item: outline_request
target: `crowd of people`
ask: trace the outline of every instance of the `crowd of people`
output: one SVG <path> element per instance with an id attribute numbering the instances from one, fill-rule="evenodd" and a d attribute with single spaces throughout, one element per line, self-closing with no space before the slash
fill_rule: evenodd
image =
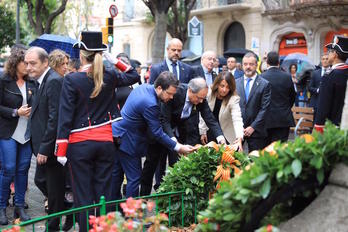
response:
<path id="1" fill-rule="evenodd" d="M 287 141 L 291 127 L 295 126 L 291 109 L 302 95 L 310 96 L 310 104 L 315 110 L 315 129 L 323 131 L 326 118 L 340 125 L 348 74 L 348 66 L 344 63 L 348 56 L 348 38 L 337 36 L 332 44 L 327 45 L 328 51 L 321 58 L 322 67 L 312 72 L 308 84 L 302 85 L 297 73 L 297 64 L 290 65 L 288 73 L 280 68 L 279 54 L 273 51 L 268 53 L 265 60 L 267 66 L 262 73 L 258 71 L 258 57 L 252 52 L 245 54 L 242 60 L 242 68 L 238 68 L 236 57 L 228 57 L 226 67 L 218 70 L 216 52 L 206 50 L 201 57 L 201 65 L 194 67 L 180 61 L 183 43 L 174 37 L 168 44 L 164 61 L 153 65 L 149 71 L 148 83 L 141 83 L 139 71 L 132 67 L 129 57 L 123 53 L 114 58 L 106 51 L 107 47 L 102 42 L 102 34 L 98 32 L 82 32 L 81 40 L 73 46 L 80 49 L 80 60 L 70 59 L 69 55 L 58 49 L 48 54 L 43 48 L 17 45 L 13 47 L 0 83 L 0 225 L 8 224 L 6 210 L 10 194 L 10 184 L 14 181 L 15 190 L 14 201 L 16 217 L 25 222 L 31 218 L 25 211 L 25 194 L 28 187 L 28 175 L 32 154 L 36 157 L 37 163 L 34 183 L 47 199 L 47 210 L 49 214 L 98 202 L 101 196 L 105 196 L 106 201 L 149 194 L 159 187 L 167 165 L 172 166 L 182 155 L 195 151 L 195 144 L 206 144 L 211 141 L 226 144 L 232 144 L 239 150 L 251 151 L 261 149 L 276 140 Z M 59 231 L 59 219 L 51 219 L 47 225 L 47 231 Z M 78 218 L 80 231 L 86 232 L 87 219 L 82 213 Z M 68 216 L 62 229 L 66 231 L 72 227 L 73 220 Z M 122 183 L 126 187 L 121 191 Z M 152 183 L 155 175 L 156 184 Z M 144 164 L 141 159 L 146 156 Z"/>

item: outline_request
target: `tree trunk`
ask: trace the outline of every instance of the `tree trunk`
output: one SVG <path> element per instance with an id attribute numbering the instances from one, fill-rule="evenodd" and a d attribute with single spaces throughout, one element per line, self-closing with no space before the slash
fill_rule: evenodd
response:
<path id="1" fill-rule="evenodd" d="M 155 26 L 153 43 L 152 50 L 152 63 L 158 63 L 163 60 L 164 56 L 165 43 L 166 39 L 167 23 L 167 16 L 165 12 L 161 12 L 156 11 L 155 14 Z"/>

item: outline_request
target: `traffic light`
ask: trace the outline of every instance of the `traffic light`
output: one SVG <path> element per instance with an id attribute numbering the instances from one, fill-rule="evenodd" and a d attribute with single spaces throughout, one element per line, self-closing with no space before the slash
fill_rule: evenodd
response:
<path id="1" fill-rule="evenodd" d="M 106 19 L 107 33 L 107 43 L 111 45 L 113 44 L 113 18 L 108 18 Z"/>

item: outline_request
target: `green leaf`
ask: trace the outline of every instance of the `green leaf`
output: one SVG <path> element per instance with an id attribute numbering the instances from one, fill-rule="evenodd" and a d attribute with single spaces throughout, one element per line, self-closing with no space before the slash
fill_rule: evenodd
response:
<path id="1" fill-rule="evenodd" d="M 229 213 L 231 214 L 224 215 L 223 218 L 224 221 L 230 221 L 235 217 L 237 216 L 233 213 Z"/>
<path id="2" fill-rule="evenodd" d="M 265 174 L 262 174 L 255 178 L 250 181 L 251 185 L 255 185 L 260 183 L 264 181 L 268 176 L 268 173 L 263 173 Z"/>
<path id="3" fill-rule="evenodd" d="M 259 192 L 263 199 L 267 198 L 268 194 L 269 195 L 271 187 L 271 183 L 270 178 L 267 178 L 267 179 L 263 184 Z"/>
<path id="4" fill-rule="evenodd" d="M 317 171 L 316 176 L 319 183 L 320 184 L 322 184 L 324 179 L 324 171 L 325 170 L 321 169 Z"/>
<path id="5" fill-rule="evenodd" d="M 323 162 L 323 158 L 320 156 L 315 156 L 311 159 L 310 164 L 312 165 L 317 169 L 321 169 Z"/>
<path id="6" fill-rule="evenodd" d="M 189 188 L 186 188 L 185 192 L 187 196 L 190 192 L 190 190 L 193 191 Z"/>
<path id="7" fill-rule="evenodd" d="M 293 161 L 291 165 L 293 175 L 296 177 L 298 177 L 302 170 L 302 165 L 300 160 L 297 159 Z"/>
<path id="8" fill-rule="evenodd" d="M 279 170 L 276 175 L 276 178 L 279 179 L 283 176 L 283 171 L 281 170 Z"/>
<path id="9" fill-rule="evenodd" d="M 198 181 L 196 177 L 192 176 L 190 179 L 191 183 L 195 184 L 199 182 Z"/>

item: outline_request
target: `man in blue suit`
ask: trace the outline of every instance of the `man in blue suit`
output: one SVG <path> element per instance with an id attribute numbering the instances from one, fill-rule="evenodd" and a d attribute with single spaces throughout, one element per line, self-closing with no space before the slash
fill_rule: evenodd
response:
<path id="1" fill-rule="evenodd" d="M 229 72 L 233 75 L 235 79 L 237 79 L 241 77 L 243 77 L 244 73 L 243 71 L 237 68 L 237 63 L 235 57 L 229 57 L 227 60 L 227 67 Z"/>
<path id="2" fill-rule="evenodd" d="M 265 122 L 266 120 L 267 112 L 269 108 L 271 100 L 271 86 L 269 82 L 257 74 L 256 70 L 257 68 L 257 57 L 254 53 L 248 52 L 243 58 L 244 77 L 236 80 L 236 86 L 237 92 L 240 97 L 240 105 L 244 126 L 244 138 L 247 142 L 249 152 L 256 150 L 262 149 L 266 146 L 265 142 L 267 134 Z"/>
<path id="3" fill-rule="evenodd" d="M 193 77 L 194 79 L 194 70 L 188 65 L 178 60 L 181 58 L 181 53 L 183 45 L 181 41 L 177 38 L 173 38 L 168 44 L 167 49 L 167 57 L 163 62 L 156 64 L 155 64 L 151 67 L 150 76 L 150 84 L 153 84 L 161 72 L 165 71 L 169 71 L 175 75 L 181 84 L 182 83 L 188 83 Z"/>
<path id="4" fill-rule="evenodd" d="M 309 106 L 314 108 L 314 119 L 317 109 L 318 102 L 319 96 L 319 90 L 321 81 L 324 74 L 330 70 L 330 68 L 328 60 L 328 54 L 326 53 L 324 53 L 321 58 L 321 63 L 322 67 L 318 69 L 313 71 L 311 75 L 311 79 L 309 85 L 309 90 L 311 94 Z"/>
<path id="5" fill-rule="evenodd" d="M 160 112 L 159 101 L 166 102 L 173 98 L 179 83 L 175 76 L 171 73 L 167 71 L 160 74 L 153 85 L 142 85 L 131 92 L 121 112 L 122 120 L 114 122 L 112 126 L 113 137 L 118 141 L 119 146 L 116 153 L 115 164 L 113 172 L 113 197 L 120 200 L 121 196 L 120 191 L 124 172 L 127 179 L 126 197 L 137 197 L 139 194 L 139 188 L 141 173 L 141 157 L 147 153 L 148 141 L 147 132 L 151 133 L 153 138 L 168 149 L 172 151 L 176 151 L 180 153 L 189 153 L 195 149 L 189 145 L 183 145 L 170 138 L 163 130 L 159 120 Z"/>

